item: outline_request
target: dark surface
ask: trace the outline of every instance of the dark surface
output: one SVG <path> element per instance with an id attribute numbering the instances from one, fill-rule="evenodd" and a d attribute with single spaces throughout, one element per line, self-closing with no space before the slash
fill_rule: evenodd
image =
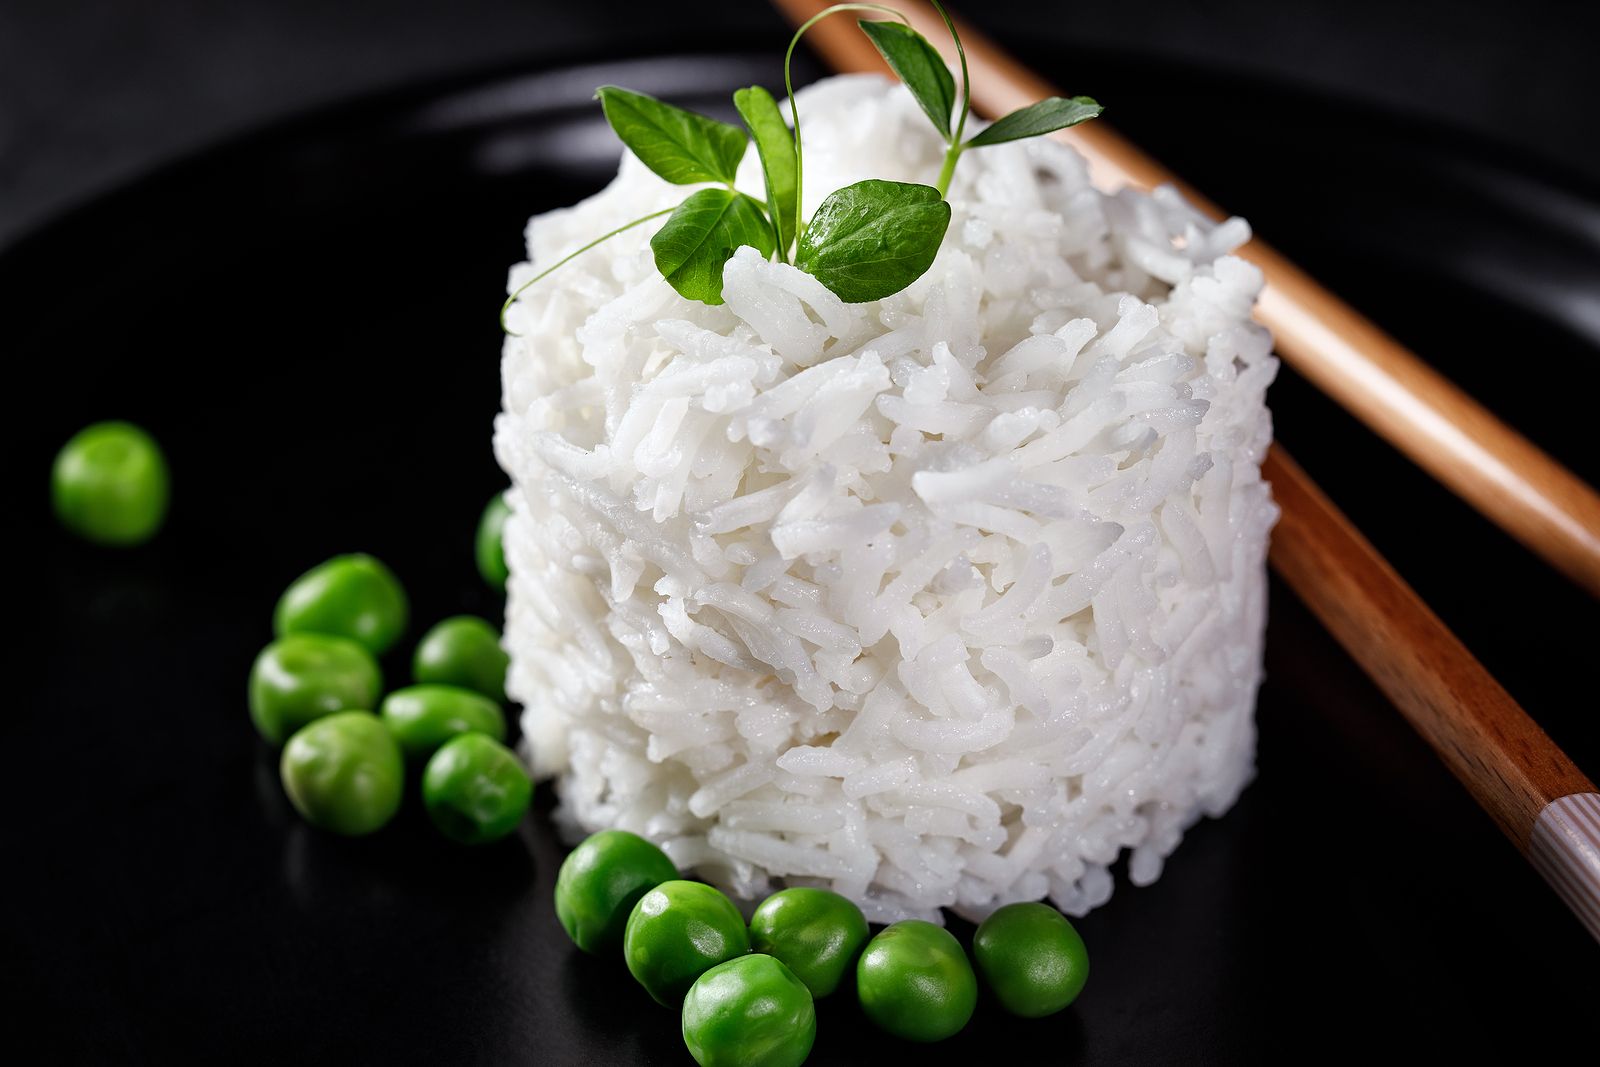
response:
<path id="1" fill-rule="evenodd" d="M 545 62 L 603 48 L 694 48 L 706 33 L 781 46 L 786 30 L 765 0 L 603 0 L 383 0 L 382 4 L 301 0 L 7 0 L 0 4 L 0 243 L 47 217 L 142 173 L 154 164 L 298 110 L 448 74 L 504 64 Z M 1592 102 L 1600 93 L 1593 43 L 1600 38 L 1600 5 L 1574 0 L 1167 0 L 1085 3 L 1068 0 L 972 0 L 957 9 L 1005 42 L 1029 41 L 1047 49 L 1069 93 L 1095 88 L 1076 83 L 1078 55 L 1085 50 L 1137 52 L 1156 66 L 1192 64 L 1239 72 L 1459 128 L 1600 179 L 1600 138 L 1593 137 Z M 1246 99 L 1191 100 L 1195 115 L 1250 106 Z"/>
<path id="2" fill-rule="evenodd" d="M 481 504 L 502 482 L 488 445 L 498 398 L 496 305 L 526 217 L 593 191 L 616 165 L 588 93 L 609 80 L 713 109 L 731 88 L 775 73 L 767 51 L 624 63 L 429 89 L 308 120 L 224 149 L 104 201 L 0 256 L 8 363 L 33 375 L 14 387 L 8 431 L 25 635 L 10 645 L 3 999 L 18 1021 L 6 1040 L 56 1061 L 686 1063 L 673 1015 L 652 1005 L 617 963 L 584 958 L 563 939 L 550 900 L 560 853 L 547 820 L 548 792 L 518 838 L 475 852 L 442 842 L 410 800 L 395 826 L 369 840 L 338 840 L 308 829 L 290 811 L 244 709 L 244 679 L 284 584 L 328 554 L 365 549 L 392 564 L 414 595 L 412 638 L 445 613 L 499 611 L 472 568 L 472 532 Z M 1387 704 L 1281 588 L 1272 605 L 1258 779 L 1228 818 L 1196 826 L 1153 888 L 1127 887 L 1080 924 L 1094 963 L 1088 991 L 1064 1016 L 1022 1024 L 985 1005 L 961 1037 L 925 1050 L 874 1035 L 847 1001 L 823 1004 L 815 1064 L 1013 1062 L 1109 1064 L 1277 1062 L 1422 1050 L 1438 1060 L 1534 1062 L 1579 1031 L 1594 1003 L 1595 946 Z M 1256 226 L 1592 480 L 1597 343 L 1568 297 L 1599 291 L 1595 196 L 1459 142 L 1344 105 L 1121 56 L 1081 56 L 1076 80 L 1116 106 L 1121 126 L 1223 202 L 1247 208 Z M 1597 611 L 1589 602 L 1286 373 L 1273 395 L 1281 438 L 1578 762 L 1600 767 L 1593 699 L 1565 696 L 1588 676 Z M 45 475 L 54 449 L 90 419 L 138 420 L 165 444 L 174 465 L 174 513 L 160 538 L 135 552 L 98 551 L 62 535 L 45 512 Z M 1185 92 L 1250 93 L 1256 107 L 1200 126 L 1161 105 Z M 1506 271 L 1560 281 L 1502 301 L 1483 282 Z M 1533 190 L 1535 210 L 1514 209 L 1494 193 L 1509 178 Z M 407 643 L 385 663 L 391 682 L 404 680 Z M 1552 222 L 1538 212 L 1559 203 L 1576 213 Z"/>

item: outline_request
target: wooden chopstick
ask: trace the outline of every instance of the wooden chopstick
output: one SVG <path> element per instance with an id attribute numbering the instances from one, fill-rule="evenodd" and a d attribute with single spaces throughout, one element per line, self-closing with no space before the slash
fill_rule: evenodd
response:
<path id="1" fill-rule="evenodd" d="M 1257 307 L 1258 318 L 1273 331 L 1278 353 L 1300 373 L 1469 504 L 1593 594 L 1600 597 L 1600 494 L 1415 356 L 1377 326 L 1258 238 L 1237 253 L 1261 268 L 1268 283 Z M 1099 119 L 1056 135 L 1087 157 L 1092 178 L 1102 187 L 1175 185 L 1194 206 L 1219 220 L 1224 213 Z M 959 23 L 971 73 L 973 109 L 991 118 L 1060 92 L 965 23 Z M 815 25 L 807 39 L 837 70 L 882 72 L 887 67 L 848 14 Z M 920 32 L 948 54 L 948 33 L 930 5 L 918 0 L 897 5 Z M 773 0 L 796 25 L 828 6 L 821 0 Z"/>
<path id="2" fill-rule="evenodd" d="M 1262 470 L 1283 513 L 1271 536 L 1269 556 L 1275 570 L 1407 718 L 1511 841 L 1522 851 L 1593 934 L 1600 941 L 1600 800 L 1595 786 L 1452 633 L 1282 448 L 1274 445 Z"/>
<path id="3" fill-rule="evenodd" d="M 1384 692 L 1591 932 L 1600 941 L 1600 797 L 1594 785 L 1485 669 L 1281 447 L 1273 445 L 1263 467 L 1283 515 L 1270 540 L 1273 567 Z M 1297 352 L 1296 365 L 1377 430 L 1489 515 L 1593 590 L 1600 593 L 1600 503 L 1593 491 L 1259 241 L 1244 253 L 1265 270 L 1269 284 L 1258 311 L 1274 330 L 1282 353 L 1287 333 Z M 978 34 L 962 27 L 977 109 L 992 116 L 1057 93 Z M 1098 121 L 1070 132 L 1103 186 L 1173 184 L 1214 216 L 1219 213 Z M 881 58 L 848 17 L 815 26 L 810 42 L 837 70 L 883 71 Z M 825 0 L 773 0 L 796 25 L 828 6 Z M 944 29 L 920 3 L 906 12 L 929 39 L 939 41 Z M 1499 509 L 1496 494 L 1511 494 L 1512 505 Z"/>

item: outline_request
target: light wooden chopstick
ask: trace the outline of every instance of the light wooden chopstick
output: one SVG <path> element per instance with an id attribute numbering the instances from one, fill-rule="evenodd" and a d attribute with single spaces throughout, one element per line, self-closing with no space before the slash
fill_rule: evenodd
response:
<path id="1" fill-rule="evenodd" d="M 1600 940 L 1600 798 L 1594 785 L 1483 667 L 1281 447 L 1273 445 L 1263 468 L 1283 515 L 1270 540 L 1273 567 L 1408 719 L 1479 803 L 1595 936 Z M 1269 283 L 1258 312 L 1274 331 L 1280 351 L 1312 379 L 1458 492 L 1593 590 L 1600 593 L 1600 500 L 1582 483 L 1265 245 L 1252 241 L 1243 254 L 1263 268 Z M 976 110 L 992 116 L 1058 93 L 984 38 L 963 26 Z M 1219 218 L 1220 214 L 1127 142 L 1097 122 L 1072 130 L 1071 143 L 1088 156 L 1101 186 L 1176 184 L 1192 201 Z M 835 68 L 845 71 L 882 71 L 882 59 L 849 17 L 841 17 L 815 26 L 809 41 Z M 926 5 L 901 5 L 924 35 L 937 42 L 945 31 Z M 796 25 L 828 6 L 825 0 L 773 0 Z M 1500 509 L 1497 494 L 1512 494 L 1513 505 Z"/>
<path id="2" fill-rule="evenodd" d="M 1274 445 L 1262 470 L 1283 513 L 1270 538 L 1270 560 L 1275 570 L 1412 724 L 1511 841 L 1523 852 L 1591 932 L 1600 941 L 1600 799 L 1595 786 L 1482 665 L 1280 446 Z"/>
<path id="3" fill-rule="evenodd" d="M 1258 238 L 1237 253 L 1260 267 L 1268 281 L 1256 314 L 1273 331 L 1278 353 L 1301 374 L 1468 503 L 1595 595 L 1600 597 L 1600 494 L 1415 356 L 1386 333 Z M 1087 157 L 1093 178 L 1101 188 L 1175 186 L 1199 209 L 1220 220 L 1221 211 L 1099 119 L 1056 135 Z M 963 22 L 960 28 L 970 67 L 974 110 L 992 118 L 1060 92 Z M 853 15 L 840 15 L 814 26 L 807 40 L 839 70 L 886 71 L 872 44 L 856 29 Z M 949 52 L 948 33 L 929 4 L 916 0 L 896 5 L 935 46 Z M 830 5 L 816 0 L 773 0 L 796 25 Z"/>

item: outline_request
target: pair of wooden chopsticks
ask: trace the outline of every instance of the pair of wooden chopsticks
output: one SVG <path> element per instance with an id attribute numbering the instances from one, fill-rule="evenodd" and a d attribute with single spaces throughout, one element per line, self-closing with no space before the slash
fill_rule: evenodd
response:
<path id="1" fill-rule="evenodd" d="M 1496 681 L 1281 447 L 1274 445 L 1263 467 L 1283 515 L 1271 538 L 1272 566 L 1417 729 L 1507 836 L 1529 859 L 1596 938 L 1600 940 L 1600 798 L 1593 784 Z M 1238 253 L 1261 268 L 1268 282 L 1257 309 L 1285 360 L 1424 469 L 1574 580 L 1600 597 L 1600 495 L 1437 373 L 1367 319 L 1264 243 L 1254 239 Z M 1089 159 L 1092 178 L 1103 187 L 1172 185 L 1214 219 L 1222 212 L 1100 121 L 1057 134 Z M 973 109 L 991 118 L 1060 92 L 963 23 L 961 33 L 971 73 Z M 880 56 L 848 16 L 818 23 L 807 40 L 841 71 L 886 71 Z M 898 5 L 918 31 L 941 48 L 949 35 L 929 4 Z M 829 6 L 826 0 L 773 0 L 796 26 Z"/>

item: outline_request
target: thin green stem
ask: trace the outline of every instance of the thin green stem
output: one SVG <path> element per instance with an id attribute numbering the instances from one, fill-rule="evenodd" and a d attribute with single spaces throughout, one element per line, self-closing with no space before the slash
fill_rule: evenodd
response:
<path id="1" fill-rule="evenodd" d="M 967 60 L 963 44 L 953 20 L 939 0 L 929 0 L 944 22 L 956 48 L 962 76 L 962 102 L 958 121 L 952 141 L 952 145 L 961 145 L 965 124 L 970 110 L 970 80 Z"/>
<path id="2" fill-rule="evenodd" d="M 677 209 L 676 205 L 633 220 L 595 239 L 575 250 L 524 283 L 508 296 L 502 307 L 500 314 L 500 324 L 503 331 L 512 336 L 521 336 L 508 329 L 506 325 L 506 315 L 510 308 L 525 290 L 575 258 L 617 235 L 651 220 L 671 213 Z"/>
<path id="3" fill-rule="evenodd" d="M 959 140 L 949 144 L 937 182 L 937 191 L 942 199 L 946 196 L 957 163 L 965 147 Z"/>
<path id="4" fill-rule="evenodd" d="M 965 147 L 963 141 L 964 129 L 970 110 L 970 78 L 967 60 L 963 44 L 953 20 L 939 0 L 929 0 L 944 22 L 953 41 L 959 60 L 962 82 L 962 100 L 957 125 L 949 144 L 937 184 L 941 198 L 945 197 L 952 179 L 955 167 Z"/>
<path id="5" fill-rule="evenodd" d="M 762 214 L 767 220 L 773 234 L 774 245 L 778 262 L 786 264 L 789 262 L 788 251 L 782 238 L 775 214 L 769 215 L 764 205 Z"/>
<path id="6" fill-rule="evenodd" d="M 803 203 L 803 152 L 800 123 L 797 105 L 795 101 L 791 70 L 793 52 L 804 35 L 815 24 L 832 15 L 849 11 L 868 11 L 895 17 L 910 26 L 909 19 L 900 11 L 880 4 L 864 3 L 844 3 L 830 6 L 801 24 L 790 41 L 784 60 L 784 81 L 790 104 L 795 146 L 795 169 L 797 214 L 796 225 L 796 235 L 805 228 L 799 216 Z M 784 256 L 786 250 L 780 250 L 780 257 Z"/>

